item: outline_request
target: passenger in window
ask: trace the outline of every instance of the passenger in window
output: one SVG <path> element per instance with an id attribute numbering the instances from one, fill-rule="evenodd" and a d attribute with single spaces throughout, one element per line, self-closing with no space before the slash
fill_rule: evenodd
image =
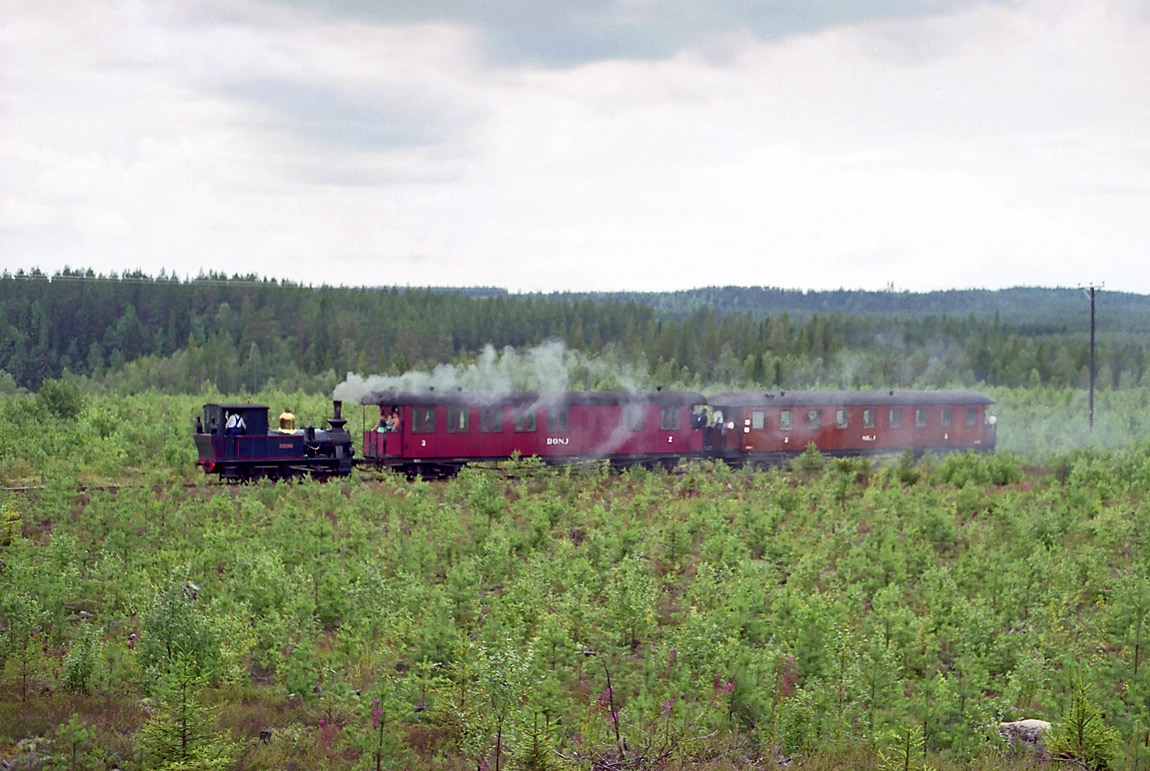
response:
<path id="1" fill-rule="evenodd" d="M 400 429 L 400 417 L 397 409 L 393 408 L 387 420 L 386 427 L 389 432 L 398 432 Z"/>

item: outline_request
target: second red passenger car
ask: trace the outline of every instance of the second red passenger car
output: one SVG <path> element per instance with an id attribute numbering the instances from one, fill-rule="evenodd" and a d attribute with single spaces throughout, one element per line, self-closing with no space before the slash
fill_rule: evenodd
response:
<path id="1" fill-rule="evenodd" d="M 802 452 L 812 442 L 824 454 L 843 456 L 899 451 L 909 448 L 918 454 L 929 450 L 942 453 L 969 449 L 992 453 L 996 442 L 995 422 L 986 410 L 993 400 L 983 394 L 968 390 L 908 391 L 877 391 L 731 392 L 712 395 L 708 400 L 716 416 L 720 416 L 725 430 L 718 442 L 718 456 L 737 465 L 777 463 Z"/>

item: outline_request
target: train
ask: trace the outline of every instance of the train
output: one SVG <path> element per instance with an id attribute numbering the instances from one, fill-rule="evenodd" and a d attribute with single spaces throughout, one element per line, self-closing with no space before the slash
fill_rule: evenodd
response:
<path id="1" fill-rule="evenodd" d="M 682 461 L 714 460 L 734 467 L 783 465 L 812 445 L 828 456 L 861 456 L 912 450 L 915 454 L 972 451 L 989 454 L 996 448 L 996 419 L 988 410 L 994 399 L 972 390 L 798 391 L 731 391 L 708 396 L 692 391 L 516 391 L 496 393 L 429 389 L 425 391 L 373 391 L 360 398 L 364 409 L 361 454 L 357 457 L 340 401 L 334 401 L 328 427 L 278 431 L 269 426 L 267 405 L 206 403 L 195 436 L 200 468 L 228 482 L 307 475 L 322 478 L 349 475 L 356 465 L 428 478 L 450 476 L 464 466 L 534 456 L 555 465 L 605 462 L 619 469 L 636 466 L 672 468 Z M 233 414 L 244 419 L 245 433 L 230 435 L 225 428 Z"/>

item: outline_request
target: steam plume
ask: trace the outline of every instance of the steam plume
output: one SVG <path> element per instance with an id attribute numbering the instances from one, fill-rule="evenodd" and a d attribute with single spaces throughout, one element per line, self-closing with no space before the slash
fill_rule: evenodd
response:
<path id="1" fill-rule="evenodd" d="M 578 390 L 616 390 L 637 391 L 650 387 L 646 364 L 641 359 L 637 366 L 619 362 L 606 351 L 604 357 L 588 356 L 569 348 L 561 341 L 550 341 L 520 353 L 509 346 L 498 352 L 491 346 L 485 346 L 474 362 L 460 365 L 438 364 L 430 371 L 415 370 L 396 376 L 363 376 L 352 372 L 334 391 L 334 398 L 348 403 L 357 402 L 369 392 L 382 390 L 423 391 L 432 388 L 439 390 L 461 390 L 497 393 L 520 390 L 555 391 Z"/>

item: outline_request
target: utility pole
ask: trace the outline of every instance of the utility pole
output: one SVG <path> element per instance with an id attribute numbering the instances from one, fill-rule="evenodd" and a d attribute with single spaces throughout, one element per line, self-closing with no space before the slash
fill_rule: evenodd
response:
<path id="1" fill-rule="evenodd" d="M 1089 375 L 1089 429 L 1092 433 L 1094 422 L 1094 402 L 1095 380 L 1095 298 L 1100 287 L 1094 287 L 1092 284 L 1088 289 L 1088 295 L 1090 299 L 1090 352 Z"/>

